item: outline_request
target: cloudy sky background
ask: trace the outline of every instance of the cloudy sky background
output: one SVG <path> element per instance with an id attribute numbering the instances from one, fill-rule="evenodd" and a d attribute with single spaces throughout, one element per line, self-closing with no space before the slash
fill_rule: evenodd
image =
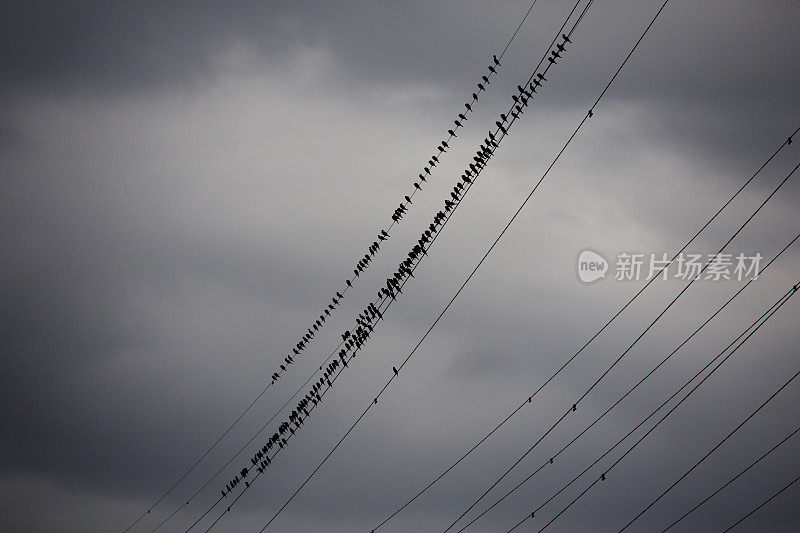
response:
<path id="1" fill-rule="evenodd" d="M 462 108 L 494 53 L 500 52 L 528 6 L 527 2 L 354 3 L 146 5 L 25 2 L 5 10 L 0 51 L 0 241 L 2 380 L 2 530 L 49 532 L 122 531 L 154 501 L 249 403 L 364 253 Z M 607 279 L 587 287 L 576 279 L 576 255 L 587 247 L 613 258 L 621 251 L 675 253 L 800 124 L 799 5 L 790 1 L 672 1 L 588 122 L 491 256 L 378 404 L 271 527 L 275 531 L 368 531 L 448 466 L 557 369 L 643 284 Z M 552 160 L 660 5 L 656 2 L 600 0 L 592 7 L 550 80 L 488 166 L 368 344 L 278 460 L 218 525 L 217 531 L 258 531 L 346 430 L 435 318 Z M 795 297 L 642 446 L 552 527 L 556 531 L 618 530 L 798 369 L 797 301 Z M 567 2 L 539 0 L 453 148 L 371 267 L 303 357 L 195 471 L 133 531 L 149 531 L 209 477 L 309 376 L 428 224 L 483 136 L 538 61 L 570 7 Z M 385 527 L 385 531 L 441 531 L 543 432 L 641 332 L 683 285 L 657 282 L 560 377 L 476 453 Z M 796 245 L 609 418 L 472 529 L 504 531 L 596 458 L 798 281 L 800 254 Z M 596 417 L 739 288 L 739 282 L 697 282 L 564 424 L 499 487 L 511 487 Z M 643 531 L 665 526 L 796 427 L 800 384 L 794 384 L 636 525 Z M 800 438 L 795 438 L 684 524 L 685 530 L 720 530 L 798 474 Z M 795 175 L 728 249 L 771 257 L 798 233 L 799 186 Z M 799 160 L 793 142 L 689 249 L 714 253 Z M 794 531 L 800 526 L 795 487 L 744 524 L 742 530 Z M 246 453 L 162 530 L 183 532 L 249 457 Z M 585 479 L 526 526 L 541 526 L 588 483 Z M 503 493 L 496 489 L 479 510 Z"/>

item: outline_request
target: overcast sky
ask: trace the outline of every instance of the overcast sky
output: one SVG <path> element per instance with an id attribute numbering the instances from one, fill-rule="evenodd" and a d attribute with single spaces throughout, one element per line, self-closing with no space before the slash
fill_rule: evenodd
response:
<path id="1" fill-rule="evenodd" d="M 0 445 L 3 531 L 121 532 L 152 504 L 247 406 L 344 281 L 412 184 L 530 5 L 526 2 L 397 2 L 134 3 L 18 2 L 0 18 L 0 303 L 2 434 Z M 479 271 L 377 404 L 267 531 L 369 531 L 457 459 L 559 368 L 645 283 L 613 279 L 619 252 L 674 254 L 800 125 L 800 3 L 788 0 L 672 0 L 580 132 Z M 515 125 L 372 337 L 287 447 L 213 531 L 258 531 L 324 457 L 414 347 L 554 158 L 662 3 L 648 0 L 595 1 L 529 109 Z M 798 370 L 798 297 L 792 299 L 677 411 L 599 484 L 551 526 L 553 531 L 617 531 Z M 573 2 L 538 0 L 451 148 L 375 260 L 300 359 L 190 475 L 132 531 L 150 531 L 207 480 L 311 375 L 431 221 L 486 133 L 543 55 Z M 380 531 L 442 531 L 551 426 L 686 284 L 675 279 L 654 284 L 502 430 Z M 643 386 L 558 459 L 467 531 L 505 531 L 598 457 L 800 280 L 800 243 L 796 243 Z M 546 460 L 659 362 L 743 284 L 700 280 L 690 288 L 569 417 L 472 512 L 481 511 Z M 664 527 L 797 427 L 800 383 L 793 383 L 635 525 L 638 532 Z M 723 529 L 800 473 L 798 435 L 681 524 L 684 531 Z M 800 176 L 792 177 L 725 251 L 771 257 L 799 233 Z M 786 147 L 688 250 L 715 253 L 799 161 L 797 142 Z M 798 531 L 797 485 L 742 525 L 741 530 Z M 251 456 L 246 452 L 159 531 L 185 531 Z M 578 253 L 594 249 L 612 263 L 605 279 L 586 285 L 577 278 Z M 603 470 L 593 470 L 521 530 L 537 531 Z M 220 504 L 201 525 L 206 526 L 224 510 Z"/>

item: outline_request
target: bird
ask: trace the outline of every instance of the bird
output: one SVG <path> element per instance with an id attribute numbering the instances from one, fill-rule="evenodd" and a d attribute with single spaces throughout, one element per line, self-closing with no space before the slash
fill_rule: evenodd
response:
<path id="1" fill-rule="evenodd" d="M 554 58 L 550 57 L 547 57 L 548 61 L 552 64 L 556 64 L 556 62 Z"/>
<path id="2" fill-rule="evenodd" d="M 398 371 L 396 367 L 393 367 L 393 371 L 396 376 L 398 373 Z"/>
<path id="3" fill-rule="evenodd" d="M 453 130 L 449 128 L 448 133 L 451 137 L 457 137 L 457 136 Z"/>
<path id="4" fill-rule="evenodd" d="M 407 194 L 405 197 L 406 201 L 410 204 L 412 203 L 410 198 Z"/>
<path id="5" fill-rule="evenodd" d="M 454 123 L 456 126 L 457 127 L 462 127 L 462 124 L 457 120 L 455 120 Z"/>
<path id="6" fill-rule="evenodd" d="M 477 94 L 473 92 L 472 94 L 473 100 L 473 101 L 477 101 L 478 99 L 478 98 Z"/>
<path id="7" fill-rule="evenodd" d="M 501 66 L 501 64 L 498 59 L 496 55 L 493 55 L 493 61 L 495 65 L 500 66 Z"/>
<path id="8" fill-rule="evenodd" d="M 485 91 L 485 89 L 483 85 L 479 83 L 477 86 L 478 86 L 479 91 Z"/>
<path id="9" fill-rule="evenodd" d="M 558 58 L 562 57 L 560 53 L 557 53 L 559 52 L 555 50 L 550 53 L 552 53 L 554 57 Z"/>
<path id="10" fill-rule="evenodd" d="M 593 111 L 591 108 L 588 113 L 588 117 L 593 117 Z"/>
<path id="11" fill-rule="evenodd" d="M 567 42 L 572 43 L 572 42 L 567 35 L 562 33 L 562 36 L 565 42 Z"/>
<path id="12" fill-rule="evenodd" d="M 462 120 L 462 121 L 466 121 L 467 119 L 464 114 L 458 114 L 458 118 Z"/>
<path id="13" fill-rule="evenodd" d="M 483 81 L 487 84 L 491 84 L 490 83 L 487 76 L 484 75 L 481 77 Z"/>
<path id="14" fill-rule="evenodd" d="M 547 81 L 543 74 L 539 73 L 537 73 L 537 77 L 543 81 Z"/>
<path id="15" fill-rule="evenodd" d="M 468 111 L 472 111 L 472 107 L 471 107 L 470 103 L 466 103 L 465 106 L 465 107 Z"/>
<path id="16" fill-rule="evenodd" d="M 565 51 L 565 46 L 562 44 L 558 44 L 556 45 L 558 49 L 558 50 L 562 52 Z"/>
<path id="17" fill-rule="evenodd" d="M 496 71 L 493 66 L 490 65 L 488 68 L 488 69 L 491 73 L 495 73 L 496 75 Z"/>

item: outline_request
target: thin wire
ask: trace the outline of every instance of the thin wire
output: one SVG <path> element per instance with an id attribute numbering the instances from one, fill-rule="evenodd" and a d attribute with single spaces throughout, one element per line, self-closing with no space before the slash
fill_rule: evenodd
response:
<path id="1" fill-rule="evenodd" d="M 714 372 L 708 374 L 700 381 L 674 406 L 651 428 L 643 435 L 598 478 L 594 481 L 582 492 L 544 526 L 538 531 L 540 533 L 555 521 L 584 495 L 589 490 L 600 481 L 604 481 L 607 474 L 629 454 L 648 436 L 670 415 L 706 381 Z M 772 311 L 770 315 L 746 336 L 742 342 L 718 364 L 715 370 L 730 357 L 772 316 L 795 294 L 800 286 L 800 282 L 791 289 L 789 293 L 777 307 Z M 800 371 L 798 371 L 763 404 L 740 425 L 731 434 L 735 433 L 740 427 L 781 391 L 799 375 Z"/>
<path id="2" fill-rule="evenodd" d="M 182 482 L 252 408 L 274 382 L 272 382 L 264 388 L 248 406 L 220 436 L 189 468 L 180 478 L 176 481 L 143 513 L 122 532 L 126 533 L 148 514 Z M 527 11 L 503 49 L 499 57 L 501 60 L 524 24 L 538 0 L 533 0 Z M 156 531 L 186 505 L 218 475 L 219 470 L 216 474 L 183 504 L 151 531 Z M 226 467 L 243 450 L 239 450 L 230 461 L 221 467 L 220 471 Z M 398 222 L 394 221 L 384 230 L 388 233 Z M 347 285 L 339 291 L 344 295 L 351 286 Z M 414 188 L 410 195 L 412 199 L 418 189 Z M 301 387 L 305 386 L 316 373 L 316 371 Z M 297 394 L 296 392 L 286 403 L 288 404 Z M 257 434 L 245 446 L 249 445 L 256 438 Z M 450 135 L 447 140 L 449 143 L 454 136 Z M 471 111 L 467 109 L 464 113 L 468 115 Z M 355 276 L 348 281 L 355 281 Z M 491 77 L 491 71 L 487 77 Z M 475 98 L 471 103 L 475 104 Z M 278 413 L 269 420 L 271 421 Z M 331 356 L 327 357 L 325 363 Z"/>
<path id="3" fill-rule="evenodd" d="M 793 287 L 786 292 L 748 327 L 719 353 L 708 362 L 669 397 L 665 400 L 646 417 L 630 430 L 605 452 L 570 481 L 563 486 L 513 527 L 511 532 L 542 509 L 568 488 L 615 449 L 630 436 L 645 424 L 663 408 L 709 368 L 725 355 L 727 351 L 743 338 L 755 327 L 772 313 L 793 294 Z M 709 376 L 721 367 L 734 352 L 730 352 L 717 366 L 710 371 Z"/>
<path id="4" fill-rule="evenodd" d="M 738 473 L 724 484 L 701 501 L 683 515 L 660 532 L 664 533 L 676 525 L 715 496 L 726 488 L 744 474 L 759 463 L 799 432 L 800 432 L 800 425 L 797 428 L 772 447 L 749 465 Z"/>
<path id="5" fill-rule="evenodd" d="M 522 27 L 524 23 L 530 14 L 537 1 L 538 0 L 533 0 L 533 1 L 522 19 L 517 27 L 506 45 L 503 49 L 499 56 L 500 59 L 502 59 L 514 39 Z"/>
<path id="6" fill-rule="evenodd" d="M 619 533 L 624 531 L 643 515 L 684 479 L 688 476 L 716 451 L 725 442 L 773 398 L 779 393 L 776 392 L 763 404 L 730 433 L 725 438 L 712 448 L 683 474 L 666 489 L 650 504 L 632 519 L 621 529 Z M 786 386 L 800 374 L 800 369 L 784 386 Z M 784 388 L 782 387 L 778 392 Z"/>
<path id="7" fill-rule="evenodd" d="M 401 512 L 409 505 L 426 492 L 471 454 L 504 425 L 524 407 L 528 404 L 576 358 L 619 316 L 652 284 L 667 267 L 664 266 L 630 299 L 593 335 L 583 344 L 581 348 L 565 361 L 560 368 L 530 395 L 526 398 L 489 432 L 439 475 L 375 528 L 376 530 Z M 779 147 L 723 205 L 674 255 L 668 264 L 672 263 L 721 213 L 756 177 L 789 142 L 785 140 Z M 800 126 L 794 130 L 790 137 L 800 131 Z"/>
<path id="8" fill-rule="evenodd" d="M 561 150 L 556 158 L 516 212 L 475 268 L 456 293 L 411 352 L 397 367 L 398 371 L 403 368 L 442 317 L 477 271 L 530 199 L 563 153 L 569 143 L 577 133 L 577 129 L 570 137 L 568 142 Z M 264 531 L 295 497 L 335 451 L 358 424 L 372 407 L 377 404 L 377 400 L 385 391 L 398 374 L 394 374 L 386 383 L 375 397 L 338 442 L 334 446 L 321 462 L 275 514 L 260 531 Z M 586 117 L 581 121 L 581 125 L 585 122 Z M 594 1 L 590 0 L 589 5 Z"/>
<path id="9" fill-rule="evenodd" d="M 578 406 L 592 391 L 654 326 L 694 283 L 713 262 L 709 261 L 704 266 L 696 277 L 691 280 L 648 325 L 644 330 L 567 410 L 485 491 L 446 529 L 445 533 L 459 521 L 487 495 L 547 437 L 571 413 L 576 411 Z M 784 185 L 800 166 L 799 162 L 747 219 L 720 248 L 717 253 L 721 253 L 738 235 Z"/>
<path id="10" fill-rule="evenodd" d="M 540 466 L 533 471 L 496 501 L 460 529 L 458 533 L 462 532 L 509 497 L 542 470 L 549 465 L 579 439 L 621 403 L 665 364 L 735 299 L 755 280 L 751 278 L 741 287 L 721 306 L 652 369 L 646 374 L 642 378 L 592 422 Z M 761 277 L 777 259 L 793 244 L 800 238 L 799 232 L 790 242 L 773 257 L 759 273 Z"/>
<path id="11" fill-rule="evenodd" d="M 793 480 L 760 504 L 755 508 L 742 517 L 736 522 L 723 531 L 722 533 L 726 533 L 730 531 L 763 507 L 775 498 L 788 489 L 800 480 L 800 475 Z"/>

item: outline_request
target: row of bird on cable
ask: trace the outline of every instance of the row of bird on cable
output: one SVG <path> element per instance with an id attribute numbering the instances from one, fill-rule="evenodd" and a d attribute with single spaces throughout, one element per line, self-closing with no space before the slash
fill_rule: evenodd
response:
<path id="1" fill-rule="evenodd" d="M 339 359 L 335 359 L 326 367 L 324 372 L 277 430 L 251 458 L 251 466 L 257 469 L 261 475 L 271 463 L 270 452 L 277 447 L 274 455 L 287 444 L 287 439 L 294 435 L 310 412 L 322 400 L 321 395 L 333 386 L 332 378 L 348 366 L 348 361 L 353 359 L 366 342 L 374 329 L 374 324 L 383 317 L 380 309 L 383 304 L 396 298 L 397 293 L 402 293 L 402 287 L 409 277 L 414 277 L 413 272 L 423 256 L 427 256 L 427 248 L 462 199 L 466 191 L 484 168 L 502 139 L 506 136 L 512 123 L 506 114 L 501 113 L 496 132 L 489 132 L 451 192 L 450 197 L 444 201 L 444 209 L 435 214 L 431 223 L 408 253 L 406 259 L 400 263 L 394 274 L 387 278 L 385 286 L 378 291 L 376 304 L 372 302 L 355 318 L 356 327 L 342 334 L 342 347 L 338 354 Z M 516 120 L 543 81 L 547 81 L 543 74 L 537 73 L 527 87 L 517 86 L 518 94 L 512 96 L 513 104 L 509 114 Z M 221 492 L 224 497 L 248 475 L 249 469 L 245 466 Z M 558 44 L 548 57 L 554 65 L 570 38 L 563 34 L 564 43 Z M 395 375 L 399 373 L 397 367 L 391 367 Z M 503 132 L 503 137 L 498 137 L 499 132 Z"/>
<path id="2" fill-rule="evenodd" d="M 368 253 L 358 261 L 353 271 L 353 279 L 346 279 L 346 288 L 342 292 L 337 291 L 331 302 L 325 308 L 322 313 L 308 329 L 292 350 L 292 353 L 287 355 L 277 371 L 271 375 L 272 384 L 274 384 L 286 370 L 309 344 L 316 334 L 324 325 L 331 312 L 335 310 L 347 289 L 352 287 L 352 283 L 363 271 L 367 269 L 372 259 L 379 250 L 381 243 L 390 237 L 386 230 L 381 230 L 374 242 L 368 248 Z M 463 122 L 467 120 L 466 115 L 473 111 L 473 105 L 477 102 L 479 93 L 486 90 L 490 77 L 497 72 L 495 67 L 499 67 L 500 63 L 497 57 L 493 54 L 493 64 L 488 67 L 488 74 L 481 76 L 482 83 L 477 83 L 478 91 L 472 93 L 472 100 L 465 104 L 465 113 L 458 113 L 458 118 L 454 122 L 454 129 L 448 129 L 449 137 L 437 146 L 438 153 L 429 159 L 428 164 L 419 175 L 420 180 L 414 182 L 414 190 L 411 194 L 405 196 L 406 203 L 402 203 L 395 210 L 391 217 L 393 224 L 398 224 L 408 209 L 405 204 L 411 204 L 413 195 L 422 188 L 422 183 L 427 181 L 426 175 L 431 176 L 432 170 L 439 162 L 438 156 L 446 152 L 452 138 L 457 137 L 455 130 L 463 126 Z"/>
<path id="3" fill-rule="evenodd" d="M 323 374 L 312 386 L 307 394 L 299 400 L 294 410 L 289 414 L 288 419 L 280 424 L 275 432 L 267 441 L 251 458 L 251 468 L 245 467 L 229 482 L 221 493 L 225 498 L 242 481 L 246 478 L 252 468 L 263 474 L 271 462 L 270 451 L 274 448 L 282 449 L 303 423 L 304 418 L 309 416 L 309 410 L 322 401 L 321 394 L 324 384 L 329 389 L 332 385 L 331 377 L 340 366 L 347 367 L 347 353 L 352 351 L 351 359 L 364 344 L 374 329 L 373 323 L 382 318 L 382 313 L 374 303 L 370 303 L 358 316 L 356 320 L 357 326 L 353 331 L 345 331 L 342 335 L 343 347 L 339 353 L 339 359 L 335 359 L 325 367 Z M 249 482 L 245 481 L 245 485 L 249 488 Z"/>
<path id="4" fill-rule="evenodd" d="M 322 328 L 326 320 L 336 308 L 344 297 L 342 292 L 337 291 L 335 295 L 319 317 L 303 336 L 296 346 L 292 349 L 292 353 L 286 356 L 283 363 L 279 366 L 280 370 L 271 375 L 273 385 L 280 377 L 281 373 L 286 371 L 288 365 L 293 364 L 295 360 L 306 347 L 314 337 L 317 332 Z M 367 267 L 378 250 L 380 245 L 379 242 L 388 239 L 389 235 L 385 230 L 381 230 L 376 241 L 369 248 L 369 253 L 359 260 L 357 267 L 354 271 L 356 277 Z M 348 287 L 352 287 L 352 282 L 348 279 L 346 283 Z"/>
<path id="5" fill-rule="evenodd" d="M 411 195 L 406 195 L 405 199 L 407 203 L 411 204 L 413 195 L 422 188 L 422 184 L 427 181 L 426 175 L 431 177 L 433 169 L 439 162 L 439 156 L 446 152 L 449 147 L 449 143 L 452 139 L 457 137 L 456 131 L 463 126 L 463 122 L 467 121 L 467 115 L 473 111 L 473 105 L 477 102 L 480 92 L 486 91 L 486 85 L 490 84 L 489 80 L 493 74 L 497 74 L 496 67 L 502 66 L 496 55 L 493 55 L 493 64 L 489 65 L 488 70 L 488 74 L 481 76 L 482 82 L 477 83 L 477 92 L 472 92 L 472 100 L 464 104 L 465 106 L 465 111 L 458 114 L 458 118 L 454 122 L 454 128 L 447 129 L 448 138 L 440 143 L 437 147 L 437 153 L 430 158 L 428 162 L 428 166 L 423 168 L 423 172 L 418 174 L 419 180 L 413 183 L 415 189 Z M 405 204 L 401 203 L 395 211 L 392 217 L 393 222 L 398 223 L 407 211 Z"/>

